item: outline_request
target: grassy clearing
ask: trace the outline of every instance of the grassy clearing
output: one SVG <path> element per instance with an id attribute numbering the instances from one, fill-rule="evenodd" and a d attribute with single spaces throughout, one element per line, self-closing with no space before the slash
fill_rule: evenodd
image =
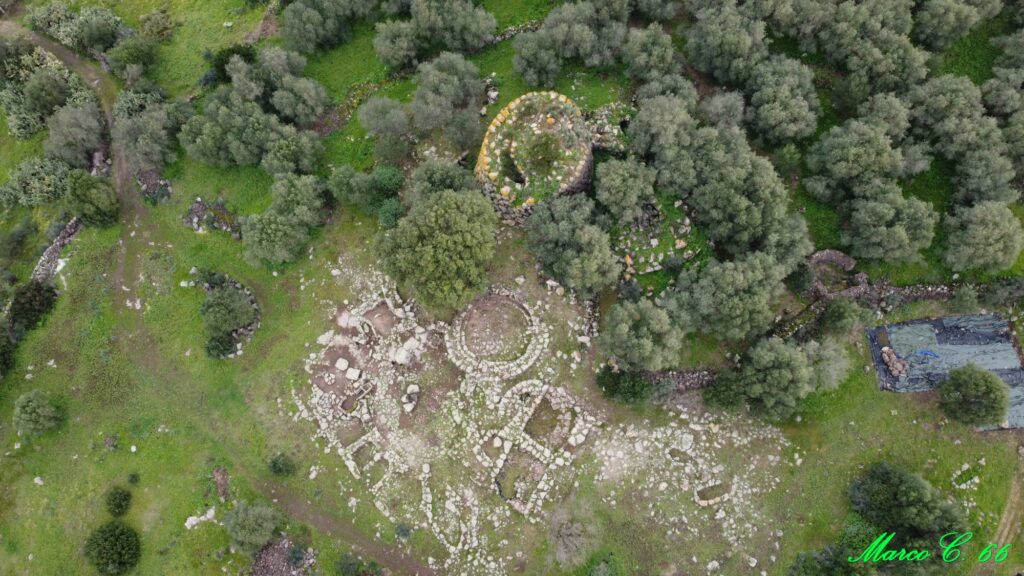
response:
<path id="1" fill-rule="evenodd" d="M 68 3 L 77 6 L 97 4 L 109 6 L 131 26 L 137 27 L 141 16 L 161 8 L 167 8 L 172 18 L 179 24 L 172 39 L 161 46 L 156 67 L 150 75 L 152 79 L 173 95 L 183 95 L 195 89 L 200 78 L 208 68 L 202 56 L 205 50 L 214 51 L 242 41 L 246 34 L 255 28 L 263 16 L 263 9 L 250 9 L 244 0 L 219 0 L 215 2 L 206 0 L 121 0 L 117 2 L 107 2 L 100 0 L 88 0 Z M 31 6 L 48 4 L 51 0 L 32 0 L 24 4 Z"/>
<path id="2" fill-rule="evenodd" d="M 552 0 L 482 0 L 481 5 L 496 18 L 498 32 L 507 28 L 536 20 L 542 20 L 558 3 Z"/>
<path id="3" fill-rule="evenodd" d="M 858 335 L 852 340 L 857 345 L 850 347 L 852 374 L 837 391 L 813 396 L 806 405 L 803 423 L 792 423 L 783 427 L 787 436 L 799 449 L 805 462 L 788 477 L 786 490 L 778 492 L 773 499 L 780 515 L 787 510 L 796 514 L 796 520 L 787 527 L 779 564 L 786 567 L 799 552 L 818 549 L 838 539 L 848 508 L 847 489 L 850 481 L 866 466 L 883 459 L 919 472 L 946 496 L 958 501 L 974 501 L 978 506 L 969 512 L 976 542 L 986 542 L 997 526 L 1016 467 L 1016 442 L 1013 436 L 1005 433 L 981 433 L 954 423 L 943 424 L 933 395 L 898 394 L 879 391 L 873 370 L 866 373 L 863 368 L 871 362 L 865 341 Z M 976 491 L 954 489 L 951 478 L 963 463 L 972 465 L 982 481 Z M 914 318 L 926 313 L 919 305 L 903 310 L 891 319 Z M 974 574 L 977 567 L 972 561 L 953 566 L 952 574 Z M 977 464 L 982 458 L 987 463 L 983 466 Z"/>
<path id="4" fill-rule="evenodd" d="M 935 75 L 951 74 L 965 76 L 979 85 L 992 76 L 993 63 L 1002 51 L 992 44 L 990 40 L 1011 33 L 1015 29 L 1012 17 L 1008 11 L 1004 12 L 995 18 L 977 26 L 943 53 L 935 57 L 931 65 Z"/>

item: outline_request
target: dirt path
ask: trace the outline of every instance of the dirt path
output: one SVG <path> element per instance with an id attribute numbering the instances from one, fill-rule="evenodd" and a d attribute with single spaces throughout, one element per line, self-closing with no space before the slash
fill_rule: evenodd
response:
<path id="1" fill-rule="evenodd" d="M 1006 544 L 1012 543 L 1021 527 L 1021 517 L 1024 510 L 1024 502 L 1022 502 L 1022 483 L 1024 476 L 1024 463 L 1019 463 L 1017 469 L 1017 473 L 1014 477 L 1000 522 L 992 542 Z"/>
<path id="2" fill-rule="evenodd" d="M 296 493 L 282 491 L 279 487 L 269 483 L 258 483 L 255 487 L 267 498 L 274 501 L 277 507 L 283 510 L 289 518 L 314 526 L 317 530 L 343 541 L 365 557 L 376 561 L 396 575 L 409 576 L 436 576 L 437 572 L 421 563 L 418 559 L 391 546 L 381 543 L 366 535 L 350 522 L 340 521 L 325 510 L 321 505 L 312 503 Z"/>

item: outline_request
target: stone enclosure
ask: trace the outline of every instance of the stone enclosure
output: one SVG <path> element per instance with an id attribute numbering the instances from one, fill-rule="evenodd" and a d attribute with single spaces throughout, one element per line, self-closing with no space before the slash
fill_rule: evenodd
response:
<path id="1" fill-rule="evenodd" d="M 506 220 L 517 221 L 529 213 L 530 207 L 548 195 L 581 192 L 590 186 L 593 168 L 592 133 L 580 110 L 571 99 L 555 92 L 532 92 L 519 97 L 501 110 L 487 128 L 474 171 L 499 212 Z"/>

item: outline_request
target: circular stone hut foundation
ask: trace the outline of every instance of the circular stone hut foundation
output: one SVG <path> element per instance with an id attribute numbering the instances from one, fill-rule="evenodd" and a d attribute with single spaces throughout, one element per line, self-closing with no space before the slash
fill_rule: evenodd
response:
<path id="1" fill-rule="evenodd" d="M 592 134 L 580 110 L 572 100 L 556 92 L 532 92 L 517 98 L 500 111 L 488 127 L 477 160 L 475 173 L 484 184 L 485 191 L 504 220 L 521 225 L 536 203 L 549 195 L 581 192 L 590 186 L 593 167 Z"/>

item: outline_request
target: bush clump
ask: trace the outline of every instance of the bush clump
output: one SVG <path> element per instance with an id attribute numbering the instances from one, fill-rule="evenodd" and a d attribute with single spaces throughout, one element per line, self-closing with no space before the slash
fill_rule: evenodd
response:
<path id="1" fill-rule="evenodd" d="M 242 502 L 225 516 L 224 524 L 229 534 L 234 547 L 248 554 L 254 554 L 264 547 L 273 537 L 274 531 L 278 523 L 278 516 L 275 510 L 267 506 Z"/>
<path id="2" fill-rule="evenodd" d="M 272 474 L 283 477 L 293 475 L 297 468 L 295 462 L 287 455 L 283 453 L 276 453 L 268 462 L 268 467 Z"/>
<path id="3" fill-rule="evenodd" d="M 597 385 L 607 397 L 631 403 L 642 401 L 650 395 L 652 387 L 651 382 L 639 372 L 623 371 L 615 371 L 606 366 L 597 376 Z"/>
<path id="4" fill-rule="evenodd" d="M 949 418 L 970 425 L 997 425 L 1006 419 L 1009 404 L 1009 393 L 1007 385 L 995 374 L 983 369 L 972 363 L 950 371 L 948 378 L 939 385 L 940 406 Z"/>
<path id="5" fill-rule="evenodd" d="M 132 493 L 127 489 L 120 486 L 113 486 L 107 492 L 105 498 L 105 503 L 107 511 L 114 517 L 120 517 L 127 513 L 132 501 Z"/>
<path id="6" fill-rule="evenodd" d="M 212 357 L 218 358 L 234 352 L 234 334 L 236 330 L 249 326 L 258 318 L 258 310 L 253 306 L 251 298 L 247 292 L 232 282 L 210 288 L 200 310 L 208 337 L 207 352 Z"/>
<path id="7" fill-rule="evenodd" d="M 15 402 L 13 417 L 13 426 L 22 434 L 33 436 L 38 435 L 56 427 L 62 421 L 60 412 L 47 395 L 40 390 L 36 389 L 21 395 Z"/>
<path id="8" fill-rule="evenodd" d="M 105 524 L 92 532 L 86 541 L 84 551 L 86 557 L 93 565 L 100 574 L 107 576 L 116 576 L 129 572 L 138 562 L 141 555 L 141 543 L 138 533 L 132 528 L 117 519 Z"/>

